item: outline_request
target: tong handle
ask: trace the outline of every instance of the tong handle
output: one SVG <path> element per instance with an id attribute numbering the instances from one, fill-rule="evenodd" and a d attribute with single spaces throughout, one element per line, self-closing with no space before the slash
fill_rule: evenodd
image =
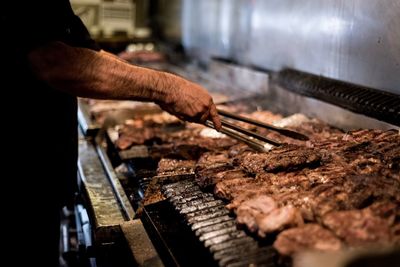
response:
<path id="1" fill-rule="evenodd" d="M 251 124 L 271 130 L 278 132 L 283 135 L 296 139 L 304 141 L 306 141 L 310 139 L 306 136 L 300 133 L 294 131 L 279 127 L 277 127 L 273 125 L 265 123 L 245 117 L 238 115 L 219 109 L 217 109 L 219 114 L 221 115 Z"/>
<path id="2" fill-rule="evenodd" d="M 233 124 L 223 119 L 221 119 L 221 123 L 223 127 L 224 126 L 239 132 L 258 139 L 262 141 L 270 144 L 275 146 L 279 146 L 282 144 L 271 139 L 248 130 Z"/>
<path id="3" fill-rule="evenodd" d="M 254 140 L 235 131 L 223 125 L 221 126 L 220 132 L 245 143 L 257 151 L 264 152 L 268 151 L 269 150 L 265 147 L 265 143 L 260 142 L 256 139 Z M 205 121 L 205 125 L 211 128 L 215 129 L 214 124 L 209 120 Z"/>

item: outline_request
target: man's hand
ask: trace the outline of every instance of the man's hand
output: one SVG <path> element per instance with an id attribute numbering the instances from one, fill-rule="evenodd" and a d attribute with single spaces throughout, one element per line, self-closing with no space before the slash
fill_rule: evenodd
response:
<path id="1" fill-rule="evenodd" d="M 171 90 L 167 92 L 165 98 L 160 101 L 159 104 L 163 109 L 181 119 L 194 122 L 203 123 L 207 120 L 211 120 L 218 131 L 221 127 L 221 122 L 214 103 L 208 92 L 202 87 L 196 84 L 176 76 L 173 85 L 175 86 Z"/>

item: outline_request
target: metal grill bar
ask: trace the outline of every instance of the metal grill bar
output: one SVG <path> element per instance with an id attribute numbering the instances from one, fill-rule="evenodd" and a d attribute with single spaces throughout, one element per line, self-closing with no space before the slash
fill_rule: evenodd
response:
<path id="1" fill-rule="evenodd" d="M 202 197 L 204 195 L 200 192 L 196 191 L 194 191 L 189 194 L 183 194 L 179 196 L 178 196 L 173 197 L 169 200 L 175 204 L 182 204 Z"/>
<path id="2" fill-rule="evenodd" d="M 236 225 L 233 225 L 233 226 L 226 228 L 218 230 L 212 231 L 213 232 L 208 232 L 201 234 L 199 239 L 200 241 L 204 241 L 209 240 L 213 238 L 228 234 L 233 233 L 237 230 Z M 196 233 L 197 235 L 197 232 Z"/>
<path id="3" fill-rule="evenodd" d="M 222 205 L 224 203 L 220 200 L 215 200 L 208 202 L 200 204 L 201 205 L 187 207 L 183 209 L 180 210 L 180 213 L 183 214 L 192 213 L 190 212 L 199 211 L 205 209 L 207 209 L 218 205 Z"/>
<path id="4" fill-rule="evenodd" d="M 193 225 L 194 226 L 196 222 L 199 223 L 201 223 L 205 221 L 209 221 L 211 219 L 219 217 L 224 217 L 224 215 L 228 215 L 228 211 L 225 209 L 221 210 L 217 210 L 217 211 L 205 214 L 201 214 L 195 217 L 189 218 L 187 220 L 188 223 Z M 230 216 L 225 216 L 228 217 Z"/>
<path id="5" fill-rule="evenodd" d="M 238 247 L 247 244 L 247 245 L 251 243 L 254 241 L 251 237 L 247 236 L 246 236 L 242 238 L 239 238 L 228 243 L 223 243 L 214 245 L 210 247 L 210 251 L 213 253 L 216 253 L 225 250 L 235 247 Z M 254 243 L 253 244 L 257 245 L 258 244 Z"/>
<path id="6" fill-rule="evenodd" d="M 311 97 L 317 98 L 329 103 L 345 108 L 354 112 L 363 114 L 395 125 L 400 126 L 400 96 L 387 92 L 330 79 L 305 73 L 299 71 L 287 69 L 278 74 L 278 82 L 285 88 L 294 92 Z"/>
<path id="7" fill-rule="evenodd" d="M 202 228 L 215 224 L 228 221 L 231 222 L 232 220 L 230 216 L 226 215 L 224 216 L 217 217 L 215 218 L 211 218 L 207 220 L 205 220 L 195 223 L 192 224 L 192 230 L 196 230 Z"/>
<path id="8" fill-rule="evenodd" d="M 213 245 L 228 241 L 230 241 L 241 237 L 245 237 L 247 235 L 245 232 L 241 231 L 235 231 L 237 232 L 230 233 L 225 235 L 219 236 L 206 240 L 204 244 L 207 248 Z"/>
<path id="9" fill-rule="evenodd" d="M 276 266 L 273 257 L 275 255 L 270 245 L 261 245 L 253 238 L 248 235 L 244 230 L 238 229 L 234 218 L 230 216 L 228 211 L 221 200 L 217 200 L 212 194 L 202 192 L 192 179 L 163 186 L 163 192 L 176 211 L 183 217 L 195 236 L 212 255 L 214 260 L 221 266 L 248 266 L 252 265 L 261 266 Z"/>
<path id="10" fill-rule="evenodd" d="M 190 221 L 190 224 L 192 224 L 196 222 L 196 221 L 200 221 L 201 216 L 203 215 L 210 216 L 210 218 L 214 218 L 212 214 L 216 214 L 217 212 L 221 212 L 225 211 L 227 212 L 225 208 L 220 206 L 215 206 L 217 207 L 212 207 L 206 210 L 202 210 L 190 213 L 185 216 L 188 222 Z M 197 219 L 198 218 L 200 219 Z"/>
<path id="11" fill-rule="evenodd" d="M 258 248 L 257 244 L 247 242 L 240 245 L 227 248 L 228 249 L 221 250 L 217 252 L 214 254 L 214 258 L 217 260 L 219 260 L 223 259 L 227 255 L 231 255 L 237 253 L 238 250 L 243 251 L 252 251 Z"/>

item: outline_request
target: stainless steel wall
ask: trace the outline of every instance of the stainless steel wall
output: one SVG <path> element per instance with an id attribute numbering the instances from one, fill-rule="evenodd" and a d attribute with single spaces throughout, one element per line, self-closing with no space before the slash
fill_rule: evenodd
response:
<path id="1" fill-rule="evenodd" d="M 176 42 L 180 42 L 182 38 L 182 0 L 158 0 L 158 20 L 160 28 L 164 37 L 172 41 Z"/>
<path id="2" fill-rule="evenodd" d="M 231 22 L 233 7 L 236 2 L 231 0 L 183 0 L 183 11 L 182 22 L 183 44 L 189 54 L 195 58 L 203 62 L 207 62 L 211 56 L 229 57 L 230 47 L 232 40 L 232 36 L 233 25 Z"/>
<path id="3" fill-rule="evenodd" d="M 189 54 L 203 62 L 208 62 L 211 56 L 230 58 L 244 64 L 255 65 L 266 69 L 277 70 L 288 67 L 332 78 L 372 87 L 400 94 L 400 0 L 239 0 L 183 0 L 183 15 L 182 19 L 183 33 L 182 41 Z"/>

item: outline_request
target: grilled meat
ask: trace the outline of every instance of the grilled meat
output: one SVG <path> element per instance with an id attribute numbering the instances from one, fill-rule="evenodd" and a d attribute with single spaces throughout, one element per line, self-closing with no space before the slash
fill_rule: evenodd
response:
<path id="1" fill-rule="evenodd" d="M 324 216 L 322 221 L 325 226 L 332 230 L 335 234 L 337 236 L 344 240 L 349 246 L 362 246 L 370 244 L 387 244 L 393 239 L 392 234 L 391 227 L 394 223 L 396 216 L 396 212 L 400 215 L 400 210 L 399 206 L 392 203 L 377 203 L 370 207 L 360 210 L 333 211 Z"/>
<path id="2" fill-rule="evenodd" d="M 313 146 L 315 150 L 304 147 L 290 145 L 275 149 L 268 153 L 258 153 L 246 151 L 239 153 L 233 153 L 234 158 L 232 163 L 242 169 L 252 174 L 256 174 L 255 178 L 240 178 L 222 181 L 217 183 L 214 191 L 216 195 L 231 201 L 226 207 L 236 212 L 238 222 L 244 224 L 252 231 L 257 231 L 260 236 L 289 227 L 301 226 L 303 221 L 329 224 L 335 233 L 351 228 L 351 219 L 346 219 L 346 216 L 340 217 L 341 212 L 349 212 L 348 218 L 354 218 L 355 228 L 359 225 L 370 222 L 371 230 L 365 229 L 367 234 L 375 228 L 377 232 L 376 237 L 370 236 L 372 242 L 399 242 L 399 228 L 398 224 L 387 226 L 381 222 L 390 222 L 391 218 L 387 217 L 383 218 L 371 212 L 363 211 L 367 206 L 369 211 L 377 202 L 384 201 L 388 203 L 400 203 L 400 188 L 398 166 L 398 150 L 400 146 L 400 139 L 397 131 L 352 131 L 340 137 L 336 132 L 333 138 L 328 141 L 315 142 Z M 311 153 L 305 154 L 314 156 L 313 152 L 317 151 L 319 165 L 299 165 L 295 168 L 291 167 L 297 163 L 296 153 L 303 154 L 302 150 Z M 368 244 L 369 238 L 363 239 L 346 233 L 339 236 L 349 245 Z M 295 160 L 282 169 L 278 161 L 287 155 L 291 155 Z M 271 200 L 277 208 L 267 214 L 262 212 L 265 206 L 270 207 Z M 333 227 L 340 227 L 340 220 L 348 220 L 349 226 L 334 230 Z M 302 162 L 308 162 L 302 157 Z"/>
<path id="3" fill-rule="evenodd" d="M 284 231 L 279 234 L 276 240 L 273 245 L 276 250 L 282 255 L 291 256 L 298 252 L 307 250 L 328 251 L 336 251 L 342 248 L 342 243 L 333 233 L 317 224 L 306 224 L 306 225 L 299 227 L 289 229 Z"/>
<path id="4" fill-rule="evenodd" d="M 160 130 L 156 128 L 139 128 L 133 127 L 129 125 L 125 125 L 119 132 L 119 137 L 117 141 L 116 140 L 116 145 L 118 149 L 123 150 L 127 149 L 133 145 L 142 145 L 151 142 L 155 139 L 156 135 L 160 132 Z"/>
<path id="5" fill-rule="evenodd" d="M 223 176 L 226 171 L 233 170 L 234 167 L 231 164 L 227 163 L 214 163 L 216 164 L 209 165 L 197 166 L 195 170 L 196 177 L 196 181 L 202 188 L 206 187 L 210 185 L 213 185 L 219 181 L 223 180 Z"/>
<path id="6" fill-rule="evenodd" d="M 239 161 L 242 168 L 250 173 L 256 174 L 266 172 L 275 172 L 283 170 L 291 170 L 296 169 L 303 168 L 307 166 L 312 166 L 317 165 L 320 163 L 322 156 L 319 152 L 311 148 L 301 147 L 293 145 L 286 145 L 272 150 L 270 153 L 249 153 L 244 155 Z"/>
<path id="7" fill-rule="evenodd" d="M 195 167 L 195 161 L 191 160 L 182 160 L 174 159 L 164 158 L 159 161 L 157 170 L 157 174 L 159 175 L 163 175 L 171 173 L 177 174 L 182 173 L 186 173 L 193 172 Z"/>
<path id="8" fill-rule="evenodd" d="M 249 186 L 256 190 L 256 191 L 261 189 L 260 188 L 256 183 L 255 184 L 253 179 L 245 178 L 237 178 L 229 180 L 224 180 L 216 184 L 215 188 L 214 189 L 214 193 L 219 197 L 224 199 L 231 200 L 236 196 L 237 196 L 246 191 L 246 186 Z"/>
<path id="9" fill-rule="evenodd" d="M 219 163 L 228 163 L 231 161 L 227 153 L 219 152 L 207 152 L 203 154 L 202 155 L 198 160 L 196 165 L 199 166 L 205 166 L 214 164 Z"/>
<path id="10" fill-rule="evenodd" d="M 245 224 L 250 231 L 253 232 L 257 231 L 259 227 L 255 219 L 263 214 L 267 215 L 279 207 L 276 202 L 273 198 L 263 195 L 257 198 L 253 198 L 242 202 L 238 209 L 236 211 L 237 217 L 237 221 L 242 224 Z"/>
<path id="11" fill-rule="evenodd" d="M 199 170 L 197 168 L 196 177 L 196 181 L 199 186 L 203 188 L 209 187 L 210 186 L 214 186 L 215 184 L 224 180 L 229 180 L 248 177 L 245 172 L 239 169 L 231 169 L 231 165 L 220 165 L 220 166 L 212 168 L 203 169 Z M 220 168 L 227 169 L 224 171 L 220 171 L 219 172 Z"/>
<path id="12" fill-rule="evenodd" d="M 181 142 L 183 143 L 173 143 L 172 148 L 166 156 L 174 157 L 189 160 L 196 160 L 204 153 L 208 151 L 207 147 L 200 146 L 196 144 L 191 143 L 187 143 Z"/>
<path id="13" fill-rule="evenodd" d="M 169 156 L 193 161 L 164 160 L 159 163 L 159 173 L 193 168 L 196 159 L 195 171 L 197 184 L 204 188 L 214 186 L 214 194 L 230 202 L 226 207 L 236 213 L 238 223 L 245 225 L 252 232 L 256 232 L 261 237 L 282 231 L 273 245 L 283 255 L 290 256 L 299 251 L 310 249 L 325 251 L 340 249 L 344 243 L 351 246 L 357 246 L 372 243 L 393 243 L 400 242 L 400 214 L 399 210 L 400 196 L 400 136 L 398 131 L 360 130 L 345 133 L 316 120 L 308 120 L 303 123 L 290 128 L 311 137 L 309 143 L 287 138 L 270 131 L 251 126 L 250 129 L 287 144 L 273 149 L 267 153 L 257 153 L 229 138 L 213 138 L 200 136 L 200 128 L 189 128 L 182 131 L 169 133 L 164 132 L 149 134 L 144 142 L 154 140 L 168 148 Z"/>
<path id="14" fill-rule="evenodd" d="M 252 152 L 253 151 L 250 147 L 245 144 L 241 143 L 238 144 L 233 146 L 228 150 L 228 156 L 231 158 L 235 158 L 235 157 L 244 153 Z"/>
<path id="15" fill-rule="evenodd" d="M 284 207 L 277 208 L 268 213 L 262 214 L 256 216 L 256 221 L 258 228 L 258 236 L 265 237 L 269 233 L 280 231 L 284 229 L 304 225 L 303 219 L 301 215 L 299 210 L 289 204 L 288 206 L 282 206 Z"/>

